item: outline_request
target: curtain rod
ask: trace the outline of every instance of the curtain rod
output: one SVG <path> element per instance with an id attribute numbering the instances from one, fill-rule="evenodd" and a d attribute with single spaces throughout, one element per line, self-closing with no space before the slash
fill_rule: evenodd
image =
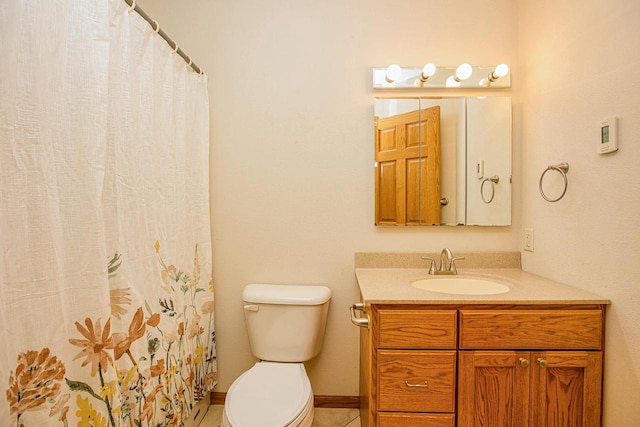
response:
<path id="1" fill-rule="evenodd" d="M 193 62 L 189 55 L 186 54 L 182 49 L 178 47 L 177 43 L 168 36 L 160 27 L 157 21 L 153 20 L 141 7 L 137 5 L 135 0 L 124 0 L 126 4 L 130 6 L 130 11 L 135 11 L 144 19 L 148 22 L 152 29 L 164 39 L 170 47 L 172 47 L 177 54 L 182 58 L 193 71 L 199 74 L 204 74 L 204 71 Z"/>

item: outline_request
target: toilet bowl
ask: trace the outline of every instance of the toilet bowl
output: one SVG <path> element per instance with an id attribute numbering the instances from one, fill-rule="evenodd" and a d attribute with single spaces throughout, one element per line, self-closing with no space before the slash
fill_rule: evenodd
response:
<path id="1" fill-rule="evenodd" d="M 223 427 L 306 427 L 311 426 L 313 418 L 313 394 L 303 363 L 290 363 L 268 362 L 263 361 L 255 364 L 252 368 L 245 372 L 233 383 L 228 392 L 223 411 Z"/>
<path id="2" fill-rule="evenodd" d="M 328 287 L 315 285 L 292 285 L 248 284 L 243 291 L 244 312 L 252 355 L 261 360 L 234 381 L 227 393 L 223 413 L 223 427 L 308 427 L 312 424 L 314 412 L 314 399 L 310 382 L 303 363 L 317 356 L 322 347 L 331 292 Z"/>

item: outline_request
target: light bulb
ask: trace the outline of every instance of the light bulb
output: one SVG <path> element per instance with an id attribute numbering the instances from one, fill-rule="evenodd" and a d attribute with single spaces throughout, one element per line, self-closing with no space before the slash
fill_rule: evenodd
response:
<path id="1" fill-rule="evenodd" d="M 415 82 L 415 85 L 421 87 L 426 83 L 429 78 L 434 75 L 436 70 L 436 66 L 431 63 L 429 63 L 424 66 L 422 71 L 420 75 L 418 77 Z"/>
<path id="2" fill-rule="evenodd" d="M 489 74 L 488 78 L 489 82 L 493 82 L 506 75 L 509 71 L 509 66 L 505 64 L 501 64 L 497 66 L 496 66 L 495 70 L 491 73 Z"/>
<path id="3" fill-rule="evenodd" d="M 451 75 L 446 81 L 446 87 L 460 87 L 461 84 L 459 80 L 457 80 L 455 76 Z"/>
<path id="4" fill-rule="evenodd" d="M 400 78 L 401 74 L 402 71 L 400 66 L 396 64 L 392 64 L 387 68 L 385 78 L 387 82 L 392 83 L 399 78 Z"/>
<path id="5" fill-rule="evenodd" d="M 427 63 L 423 68 L 422 74 L 427 77 L 430 77 L 434 75 L 436 71 L 436 66 L 432 63 Z"/>
<path id="6" fill-rule="evenodd" d="M 509 71 L 509 66 L 506 64 L 500 64 L 494 69 L 496 70 L 492 73 L 497 77 L 502 77 L 506 75 Z"/>
<path id="7" fill-rule="evenodd" d="M 473 70 L 470 64 L 466 63 L 462 63 L 456 70 L 455 76 L 456 74 L 456 76 L 460 81 L 468 79 L 471 75 Z"/>

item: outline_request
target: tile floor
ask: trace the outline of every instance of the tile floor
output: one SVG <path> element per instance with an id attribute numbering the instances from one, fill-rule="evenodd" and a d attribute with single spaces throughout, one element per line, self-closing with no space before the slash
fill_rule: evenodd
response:
<path id="1" fill-rule="evenodd" d="M 325 408 L 315 408 L 315 415 L 312 427 L 360 427 L 359 409 Z M 221 427 L 222 405 L 210 405 L 206 414 L 199 425 L 199 427 Z"/>

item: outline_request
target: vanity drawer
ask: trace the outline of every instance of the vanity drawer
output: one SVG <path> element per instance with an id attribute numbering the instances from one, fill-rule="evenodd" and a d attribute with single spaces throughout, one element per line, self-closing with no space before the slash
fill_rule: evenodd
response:
<path id="1" fill-rule="evenodd" d="M 454 349 L 456 348 L 456 336 L 457 310 L 389 310 L 383 309 L 378 312 L 379 329 L 379 337 L 378 348 Z"/>
<path id="2" fill-rule="evenodd" d="M 455 408 L 455 383 L 456 351 L 392 350 L 379 350 L 377 354 L 378 380 L 378 411 L 425 412 L 453 412 Z"/>
<path id="3" fill-rule="evenodd" d="M 599 310 L 460 310 L 460 349 L 580 349 L 601 350 L 603 329 L 603 313 Z"/>
<path id="4" fill-rule="evenodd" d="M 440 414 L 396 413 L 378 413 L 378 414 L 377 427 L 396 427 L 400 426 L 405 427 L 455 427 L 455 414 Z"/>

